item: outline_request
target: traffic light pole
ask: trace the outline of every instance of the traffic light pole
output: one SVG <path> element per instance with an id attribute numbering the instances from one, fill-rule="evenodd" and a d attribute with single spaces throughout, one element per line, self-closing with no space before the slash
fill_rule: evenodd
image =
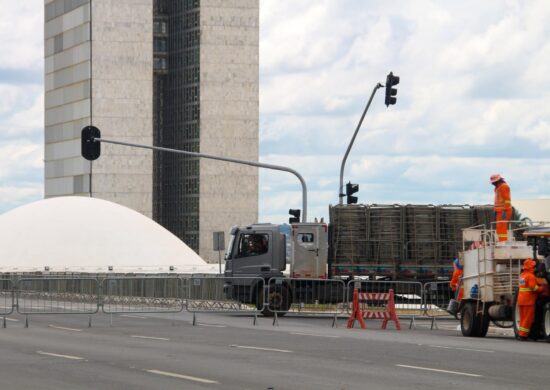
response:
<path id="1" fill-rule="evenodd" d="M 157 151 L 174 153 L 209 159 L 229 162 L 246 165 L 269 169 L 289 172 L 296 176 L 300 181 L 302 188 L 302 207 L 303 211 L 302 218 L 303 223 L 307 222 L 307 188 L 306 183 L 302 176 L 296 171 L 287 167 L 250 161 L 232 158 L 215 156 L 202 153 L 193 152 L 167 148 L 129 143 L 92 137 L 93 142 L 103 142 L 118 145 L 134 147 L 153 150 Z"/>
<path id="2" fill-rule="evenodd" d="M 373 90 L 369 100 L 366 106 L 355 131 L 342 161 L 340 170 L 339 193 L 339 204 L 342 205 L 343 203 L 343 198 L 346 194 L 343 193 L 343 175 L 346 162 L 348 156 L 352 147 L 356 137 L 368 110 L 377 90 L 384 86 L 378 82 Z"/>

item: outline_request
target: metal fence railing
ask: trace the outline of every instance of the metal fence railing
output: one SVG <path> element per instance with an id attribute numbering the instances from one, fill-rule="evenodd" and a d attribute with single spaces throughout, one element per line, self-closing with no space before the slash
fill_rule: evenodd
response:
<path id="1" fill-rule="evenodd" d="M 341 280 L 313 279 L 303 279 L 271 278 L 268 283 L 267 290 L 264 301 L 268 314 L 275 313 L 280 316 L 287 313 L 291 314 L 310 315 L 336 315 L 348 313 L 348 296 L 345 283 Z"/>
<path id="2" fill-rule="evenodd" d="M 14 292 L 14 288 L 13 283 L 10 279 L 0 279 L 0 315 L 8 315 L 12 313 L 14 309 L 14 303 L 15 305 L 13 290 Z"/>
<path id="3" fill-rule="evenodd" d="M 74 275 L 68 277 L 43 275 L 30 277 L 15 276 L 11 278 L 0 278 L 0 316 L 8 316 L 14 312 L 25 315 L 44 314 L 95 314 L 100 310 L 106 314 L 127 313 L 177 313 L 185 310 L 193 315 L 193 324 L 197 313 L 228 313 L 253 315 L 255 323 L 258 314 L 274 318 L 274 325 L 278 317 L 286 315 L 326 316 L 336 318 L 350 313 L 353 289 L 358 288 L 360 292 L 385 292 L 394 291 L 396 313 L 401 317 L 415 319 L 425 318 L 432 319 L 432 326 L 436 318 L 454 318 L 446 310 L 450 299 L 454 297 L 447 281 L 431 282 L 355 280 L 347 283 L 341 280 L 272 278 L 267 281 L 258 277 L 226 277 L 219 275 L 114 276 L 79 277 Z M 369 310 L 383 309 L 385 302 L 371 302 Z"/>
<path id="4" fill-rule="evenodd" d="M 202 276 L 192 276 L 187 281 L 187 287 L 184 291 L 184 298 L 186 302 L 186 310 L 190 312 L 261 312 L 263 309 L 262 296 L 264 288 L 264 281 L 262 278 L 244 277 Z"/>
<path id="5" fill-rule="evenodd" d="M 16 286 L 17 312 L 20 314 L 93 314 L 98 312 L 99 293 L 98 280 L 94 278 L 23 278 L 18 280 Z"/>
<path id="6" fill-rule="evenodd" d="M 182 297 L 182 279 L 177 277 L 124 277 L 122 278 L 108 278 L 102 280 L 101 306 L 104 313 L 112 314 L 117 313 L 172 313 L 181 312 L 184 307 Z"/>

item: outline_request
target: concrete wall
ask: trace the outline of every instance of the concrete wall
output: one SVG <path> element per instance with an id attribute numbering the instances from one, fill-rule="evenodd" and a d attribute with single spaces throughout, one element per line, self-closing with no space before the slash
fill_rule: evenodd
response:
<path id="1" fill-rule="evenodd" d="M 88 195 L 90 191 L 90 171 L 92 174 L 91 190 L 94 197 L 110 200 L 134 209 L 148 216 L 152 216 L 152 156 L 150 152 L 103 144 L 101 158 L 92 163 L 81 158 L 80 135 L 82 127 L 92 124 L 100 128 L 103 137 L 147 144 L 152 144 L 152 0 L 93 0 L 91 8 L 89 0 L 45 0 L 45 196 L 78 195 Z"/>
<path id="2" fill-rule="evenodd" d="M 200 61 L 200 152 L 249 160 L 258 161 L 259 75 L 259 0 L 201 0 L 200 20 L 201 36 Z M 200 233 L 199 254 L 208 262 L 218 262 L 218 253 L 212 251 L 212 231 L 223 231 L 227 233 L 232 225 L 256 223 L 258 218 L 258 168 L 204 159 L 200 162 Z"/>
<path id="3" fill-rule="evenodd" d="M 88 193 L 89 189 L 89 181 L 90 163 L 80 156 L 80 129 L 90 123 L 90 43 L 89 39 L 90 23 L 89 1 L 80 1 L 66 2 L 62 0 L 45 0 L 45 23 L 44 28 L 45 50 L 45 197 Z"/>
<path id="4" fill-rule="evenodd" d="M 152 145 L 153 132 L 152 127 L 152 68 L 153 64 L 152 37 L 152 0 L 92 0 L 92 116 L 93 124 L 102 130 L 102 137 L 128 142 Z M 152 217 L 152 152 L 140 149 L 102 144 L 102 157 L 94 162 L 92 168 L 92 191 L 94 196 L 124 205 Z"/>

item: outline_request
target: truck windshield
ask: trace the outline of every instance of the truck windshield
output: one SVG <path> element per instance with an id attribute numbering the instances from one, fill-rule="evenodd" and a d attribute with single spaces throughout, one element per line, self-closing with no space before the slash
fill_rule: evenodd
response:
<path id="1" fill-rule="evenodd" d="M 227 260 L 232 258 L 232 250 L 235 239 L 235 233 L 234 233 L 230 235 L 230 239 L 227 247 L 226 250 L 224 259 Z"/>

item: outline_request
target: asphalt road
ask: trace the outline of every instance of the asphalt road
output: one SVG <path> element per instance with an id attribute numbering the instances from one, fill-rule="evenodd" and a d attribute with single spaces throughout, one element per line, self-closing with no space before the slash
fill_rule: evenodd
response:
<path id="1" fill-rule="evenodd" d="M 417 329 L 408 329 L 408 322 L 403 321 L 401 331 L 380 329 L 379 321 L 367 321 L 367 330 L 345 328 L 345 320 L 340 320 L 338 328 L 331 328 L 331 319 L 297 318 L 281 318 L 278 326 L 273 326 L 270 319 L 260 318 L 254 327 L 252 317 L 206 314 L 198 314 L 196 327 L 192 325 L 192 316 L 188 313 L 181 313 L 174 316 L 138 314 L 92 316 L 92 327 L 88 327 L 88 316 L 54 315 L 34 315 L 29 318 L 29 327 L 25 328 L 25 317 L 17 315 L 8 316 L 7 329 L 0 329 L 0 387 L 15 389 L 267 389 L 332 389 L 401 388 L 424 389 L 431 388 L 540 389 L 548 386 L 547 364 L 550 360 L 550 344 L 543 342 L 520 342 L 498 333 L 479 339 L 462 337 L 456 329 L 457 322 L 439 322 L 439 330 L 430 330 L 428 322 L 417 322 Z"/>

